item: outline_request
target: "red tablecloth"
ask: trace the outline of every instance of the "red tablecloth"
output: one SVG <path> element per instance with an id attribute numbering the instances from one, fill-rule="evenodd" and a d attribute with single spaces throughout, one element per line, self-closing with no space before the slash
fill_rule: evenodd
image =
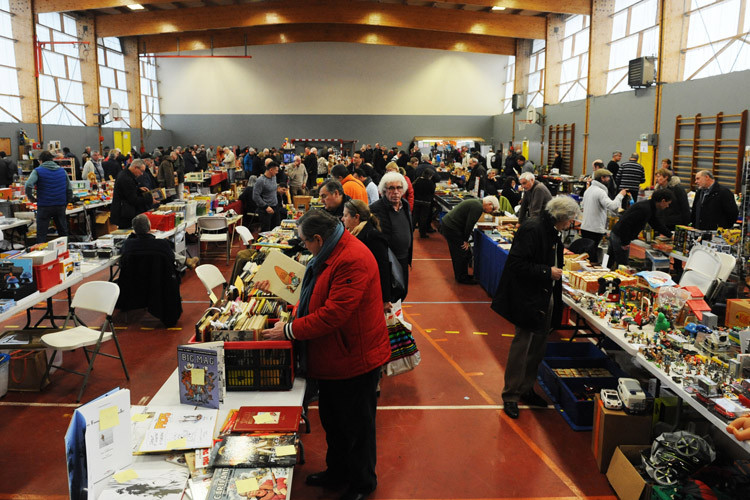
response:
<path id="1" fill-rule="evenodd" d="M 242 201 L 238 200 L 232 202 L 225 206 L 224 207 L 224 212 L 226 212 L 232 209 L 238 214 L 243 214 L 243 206 Z"/>
<path id="2" fill-rule="evenodd" d="M 225 172 L 221 172 L 213 174 L 212 175 L 210 181 L 210 186 L 212 186 L 220 183 L 223 181 L 228 179 L 228 177 L 227 172 L 223 171 Z"/>

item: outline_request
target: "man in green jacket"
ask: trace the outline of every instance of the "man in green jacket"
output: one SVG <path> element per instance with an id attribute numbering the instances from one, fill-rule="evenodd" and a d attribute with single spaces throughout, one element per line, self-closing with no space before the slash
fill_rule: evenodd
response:
<path id="1" fill-rule="evenodd" d="M 477 284 L 478 282 L 474 276 L 468 274 L 468 267 L 471 257 L 469 240 L 475 224 L 484 213 L 488 214 L 499 209 L 498 199 L 494 196 L 488 196 L 481 199 L 468 199 L 461 202 L 443 217 L 440 230 L 448 243 L 456 282 L 463 284 Z"/>

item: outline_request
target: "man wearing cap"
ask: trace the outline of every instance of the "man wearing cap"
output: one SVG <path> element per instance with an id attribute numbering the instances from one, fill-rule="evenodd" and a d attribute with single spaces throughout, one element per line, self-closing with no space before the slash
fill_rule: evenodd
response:
<path id="1" fill-rule="evenodd" d="M 257 179 L 254 185 L 252 198 L 256 206 L 261 226 L 261 231 L 270 231 L 280 222 L 278 209 L 277 186 L 276 178 L 279 168 L 275 162 L 271 161 L 266 166 L 264 174 Z"/>
<path id="2" fill-rule="evenodd" d="M 620 190 L 614 200 L 610 200 L 608 193 L 608 185 L 613 174 L 607 169 L 601 168 L 594 171 L 594 179 L 591 183 L 590 187 L 585 191 L 582 204 L 583 212 L 583 221 L 581 227 L 581 236 L 594 242 L 595 247 L 598 247 L 601 240 L 606 233 L 607 217 L 608 210 L 615 213 L 621 205 L 623 198 L 627 192 L 625 189 Z M 591 256 L 594 260 L 598 256 Z"/>

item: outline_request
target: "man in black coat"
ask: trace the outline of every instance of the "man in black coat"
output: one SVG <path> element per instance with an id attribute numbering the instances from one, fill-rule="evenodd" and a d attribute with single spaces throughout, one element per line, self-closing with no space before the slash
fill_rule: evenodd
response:
<path id="1" fill-rule="evenodd" d="M 116 153 L 112 150 L 106 160 L 102 162 L 102 167 L 105 175 L 105 179 L 112 179 L 116 180 L 123 169 L 116 157 Z"/>
<path id="2" fill-rule="evenodd" d="M 309 155 L 304 158 L 303 162 L 308 173 L 307 189 L 311 190 L 315 187 L 316 183 L 317 175 L 317 167 L 318 169 L 317 160 L 317 148 L 312 148 Z"/>
<path id="3" fill-rule="evenodd" d="M 472 157 L 469 161 L 470 176 L 466 184 L 466 189 L 472 193 L 476 188 L 477 196 L 483 196 L 486 192 L 487 172 L 485 167 L 480 164 L 478 159 Z"/>
<path id="4" fill-rule="evenodd" d="M 694 228 L 702 230 L 714 230 L 719 227 L 726 228 L 731 228 L 737 220 L 738 208 L 733 194 L 728 188 L 721 186 L 716 182 L 712 173 L 706 170 L 696 173 L 696 183 L 700 188 L 695 197 L 692 208 L 692 222 Z"/>
<path id="5" fill-rule="evenodd" d="M 660 168 L 655 175 L 655 189 L 667 189 L 672 193 L 674 200 L 668 208 L 658 213 L 659 218 L 666 227 L 670 230 L 674 230 L 675 225 L 686 225 L 690 223 L 691 215 L 691 209 L 685 191 L 682 187 L 678 179 L 673 176 L 671 171 L 665 168 Z"/>
<path id="6" fill-rule="evenodd" d="M 198 170 L 198 162 L 196 157 L 192 148 L 188 146 L 183 153 L 184 169 L 185 173 L 190 173 L 194 172 Z"/>
<path id="7" fill-rule="evenodd" d="M 131 163 L 130 167 L 121 171 L 116 180 L 114 187 L 111 208 L 111 216 L 113 223 L 117 224 L 119 229 L 127 229 L 131 227 L 132 220 L 135 216 L 148 210 L 153 206 L 153 199 L 149 190 L 145 187 L 140 187 L 137 180 L 144 172 L 146 166 L 143 160 L 137 159 Z"/>
<path id="8" fill-rule="evenodd" d="M 668 189 L 660 189 L 655 191 L 651 198 L 634 204 L 622 214 L 619 221 L 615 224 L 610 233 L 608 254 L 610 255 L 609 268 L 614 269 L 620 264 L 627 265 L 629 256 L 629 245 L 631 241 L 637 239 L 640 232 L 649 224 L 654 230 L 667 237 L 671 236 L 671 232 L 660 220 L 658 212 L 669 207 L 673 200 L 673 194 Z"/>
<path id="9" fill-rule="evenodd" d="M 514 419 L 519 417 L 518 403 L 522 402 L 534 406 L 547 407 L 547 402 L 533 390 L 538 367 L 543 358 L 548 335 L 552 327 L 560 324 L 562 313 L 562 287 L 563 245 L 559 234 L 581 213 L 577 204 L 571 197 L 556 197 L 548 203 L 540 216 L 529 218 L 516 233 L 492 305 L 493 310 L 515 325 L 515 335 L 511 344 L 505 370 L 505 382 L 502 394 L 505 414 Z"/>
<path id="10" fill-rule="evenodd" d="M 204 171 L 208 169 L 208 162 L 207 153 L 205 147 L 201 146 L 201 147 L 197 154 L 196 153 L 197 169 L 200 171 Z"/>

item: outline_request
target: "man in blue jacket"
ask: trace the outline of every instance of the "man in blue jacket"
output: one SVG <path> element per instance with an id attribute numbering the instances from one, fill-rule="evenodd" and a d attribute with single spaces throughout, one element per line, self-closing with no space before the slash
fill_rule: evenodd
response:
<path id="1" fill-rule="evenodd" d="M 68 229 L 66 215 L 67 200 L 72 199 L 72 188 L 66 171 L 53 161 L 53 154 L 45 150 L 41 154 L 39 159 L 41 163 L 30 175 L 25 185 L 26 194 L 29 200 L 37 203 L 36 221 L 37 225 L 37 243 L 46 242 L 50 219 L 54 219 L 55 225 L 60 236 L 68 236 Z M 34 188 L 36 188 L 36 196 L 34 196 Z"/>

